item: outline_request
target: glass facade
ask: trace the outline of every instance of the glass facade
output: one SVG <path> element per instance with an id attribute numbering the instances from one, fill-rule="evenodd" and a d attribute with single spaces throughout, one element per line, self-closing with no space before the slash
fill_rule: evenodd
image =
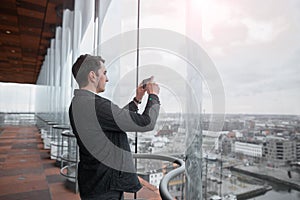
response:
<path id="1" fill-rule="evenodd" d="M 155 130 L 145 133 L 128 133 L 133 153 L 137 145 L 137 153 L 173 155 L 183 159 L 186 153 L 191 153 L 197 161 L 196 166 L 190 161 L 190 167 L 198 167 L 198 172 L 191 172 L 187 168 L 186 175 L 188 181 L 193 181 L 189 176 L 195 175 L 190 173 L 198 173 L 199 178 L 197 184 L 191 183 L 190 186 L 196 185 L 199 194 L 201 194 L 201 161 L 202 157 L 201 144 L 201 128 L 200 124 L 202 83 L 203 74 L 197 69 L 198 61 L 194 49 L 200 48 L 201 34 L 201 24 L 199 20 L 199 14 L 192 10 L 194 1 L 167 0 L 162 4 L 159 0 L 149 1 L 144 1 L 126 0 L 122 1 L 112 0 L 88 0 L 84 1 L 76 0 L 74 10 L 64 10 L 62 26 L 56 28 L 55 38 L 51 40 L 51 45 L 48 50 L 37 81 L 37 85 L 10 86 L 1 87 L 1 92 L 16 86 L 16 90 L 24 92 L 22 101 L 27 107 L 18 106 L 7 108 L 7 101 L 0 106 L 2 112 L 33 112 L 40 116 L 45 115 L 60 124 L 69 124 L 68 109 L 73 93 L 78 86 L 71 73 L 71 67 L 79 55 L 85 54 L 100 55 L 106 60 L 105 64 L 108 72 L 109 82 L 103 96 L 111 99 L 121 107 L 133 99 L 135 92 L 135 87 L 144 79 L 154 75 L 154 80 L 160 84 L 161 112 Z M 138 172 L 149 176 L 150 182 L 155 182 L 156 187 L 162 175 L 174 168 L 172 164 L 162 161 L 153 161 L 138 159 Z M 184 179 L 181 175 L 173 184 L 174 192 L 179 195 L 175 190 L 183 186 Z M 16 99 L 12 104 L 18 104 L 17 98 L 8 95 L 6 99 Z M 142 111 L 146 100 L 144 99 L 140 109 Z M 171 12 L 167 15 L 163 14 L 167 10 Z"/>

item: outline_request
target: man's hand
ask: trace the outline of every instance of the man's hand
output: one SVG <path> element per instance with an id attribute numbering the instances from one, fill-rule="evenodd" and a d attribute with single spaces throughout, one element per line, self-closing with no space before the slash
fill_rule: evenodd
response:
<path id="1" fill-rule="evenodd" d="M 146 90 L 147 88 L 147 93 L 149 94 L 153 94 L 158 95 L 160 91 L 160 88 L 157 83 L 151 83 L 153 82 L 149 83 L 148 82 L 147 86 Z"/>
<path id="2" fill-rule="evenodd" d="M 154 94 L 158 95 L 159 93 L 160 88 L 159 87 L 157 83 L 153 82 L 154 78 L 154 76 L 151 76 L 151 80 L 150 81 L 147 85 L 146 90 L 147 88 L 147 93 L 150 94 Z"/>
<path id="3" fill-rule="evenodd" d="M 147 83 L 146 89 L 148 94 L 153 94 L 158 95 L 160 91 L 160 88 L 157 83 L 154 82 L 154 76 L 151 76 L 151 80 Z"/>
<path id="4" fill-rule="evenodd" d="M 135 99 L 138 101 L 138 102 L 136 102 L 134 101 L 137 105 L 138 103 L 139 101 L 140 103 L 142 99 L 145 94 L 146 90 L 148 94 L 153 94 L 158 95 L 160 90 L 160 88 L 157 83 L 155 83 L 153 82 L 154 78 L 152 75 L 150 82 L 148 82 L 146 88 L 144 89 L 143 87 L 143 83 L 140 83 L 140 84 L 136 90 L 136 94 Z"/>
<path id="5" fill-rule="evenodd" d="M 140 84 L 136 90 L 136 94 L 135 98 L 139 101 L 141 101 L 146 91 L 146 87 L 144 90 L 142 84 Z"/>

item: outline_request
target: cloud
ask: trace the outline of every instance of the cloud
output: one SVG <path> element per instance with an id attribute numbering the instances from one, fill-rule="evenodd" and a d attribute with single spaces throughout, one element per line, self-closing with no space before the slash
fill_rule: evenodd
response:
<path id="1" fill-rule="evenodd" d="M 300 90 L 300 81 L 299 77 L 300 71 L 300 23 L 300 0 L 245 0 L 241 1 L 231 0 L 203 0 L 207 4 L 203 11 L 205 15 L 202 22 L 203 36 L 203 44 L 205 49 L 216 65 L 224 84 L 227 100 L 227 112 L 278 113 L 300 113 L 298 104 L 300 97 L 296 92 Z M 186 4 L 184 1 L 176 0 L 170 0 L 166 1 L 162 4 L 160 0 L 141 1 L 141 27 L 169 29 L 184 34 L 187 25 Z M 122 24 L 124 30 L 136 29 L 136 2 L 128 4 L 122 3 L 129 8 L 123 7 Z M 143 55 L 143 61 L 152 62 L 154 57 L 158 59 L 156 63 L 163 64 L 167 66 L 174 66 L 178 65 L 179 61 L 175 59 L 167 58 L 165 54 L 160 57 L 153 54 L 149 56 Z M 203 96 L 209 96 L 206 92 Z M 106 23 L 109 29 L 110 24 Z"/>
<path id="2" fill-rule="evenodd" d="M 210 39 L 204 41 L 205 47 L 208 53 L 213 59 L 222 78 L 225 89 L 227 106 L 227 112 L 232 113 L 286 113 L 300 114 L 300 107 L 298 103 L 300 99 L 299 91 L 300 87 L 300 80 L 299 76 L 300 72 L 300 27 L 299 23 L 300 17 L 300 1 L 293 0 L 283 1 L 276 0 L 270 1 L 244 0 L 246 1 L 222 1 L 225 6 L 232 5 L 230 14 L 227 18 L 227 20 L 219 19 L 219 23 L 214 23 L 209 31 L 211 35 Z"/>
<path id="3" fill-rule="evenodd" d="M 221 46 L 228 46 L 238 42 L 246 41 L 248 33 L 248 28 L 242 23 L 241 22 L 233 23 L 223 22 L 225 23 L 219 23 L 212 27 L 211 31 L 211 35 L 208 41 L 210 41 L 212 45 Z"/>

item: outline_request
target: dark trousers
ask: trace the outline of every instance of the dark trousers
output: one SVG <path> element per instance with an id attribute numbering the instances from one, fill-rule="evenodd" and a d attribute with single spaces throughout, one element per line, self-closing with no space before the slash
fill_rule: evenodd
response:
<path id="1" fill-rule="evenodd" d="M 110 191 L 106 193 L 98 196 L 90 197 L 81 197 L 81 200 L 124 200 L 124 193 L 121 191 Z"/>

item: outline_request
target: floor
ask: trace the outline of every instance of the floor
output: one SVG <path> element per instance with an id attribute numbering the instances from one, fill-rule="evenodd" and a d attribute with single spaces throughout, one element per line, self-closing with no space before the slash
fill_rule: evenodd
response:
<path id="1" fill-rule="evenodd" d="M 58 167 L 54 166 L 56 161 L 49 159 L 49 150 L 44 150 L 42 141 L 38 129 L 32 125 L 28 126 L 24 125 L 7 125 L 0 128 L 0 200 L 36 200 L 40 199 L 47 200 L 80 200 L 79 196 L 65 187 L 66 178 L 61 175 Z M 142 179 L 141 181 L 144 187 L 138 192 L 138 199 L 145 199 L 156 200 L 160 199 L 159 190 Z M 125 199 L 133 199 L 133 194 L 125 194 Z"/>

